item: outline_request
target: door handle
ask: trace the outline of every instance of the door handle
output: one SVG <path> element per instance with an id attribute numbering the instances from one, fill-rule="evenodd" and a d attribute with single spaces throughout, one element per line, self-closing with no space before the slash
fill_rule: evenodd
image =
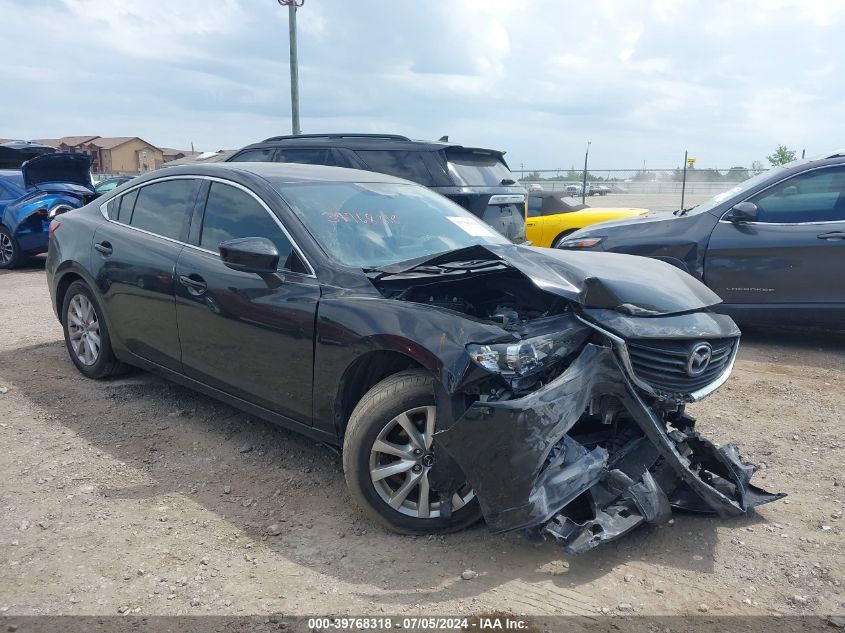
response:
<path id="1" fill-rule="evenodd" d="M 207 284 L 202 277 L 196 274 L 189 275 L 191 276 L 180 275 L 179 278 L 180 283 L 185 286 L 190 294 L 197 296 L 206 292 L 207 288 Z"/>
<path id="2" fill-rule="evenodd" d="M 94 244 L 94 248 L 103 255 L 107 257 L 113 253 L 113 249 L 111 244 L 107 241 L 102 242 Z"/>
<path id="3" fill-rule="evenodd" d="M 832 240 L 845 240 L 845 231 L 831 231 L 833 232 L 824 233 L 817 236 L 819 239 Z"/>

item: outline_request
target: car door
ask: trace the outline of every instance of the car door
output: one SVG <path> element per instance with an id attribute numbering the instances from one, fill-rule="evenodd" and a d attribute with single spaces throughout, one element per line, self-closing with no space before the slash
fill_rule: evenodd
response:
<path id="1" fill-rule="evenodd" d="M 845 285 L 842 281 L 842 272 L 845 268 L 845 166 L 835 166 L 808 171 L 784 180 L 756 194 L 748 200 L 757 206 L 757 217 L 753 222 L 729 221 L 729 212 L 717 224 L 711 235 L 705 260 L 705 282 L 728 304 L 743 304 L 755 307 L 780 306 L 839 306 L 845 310 Z"/>
<path id="2" fill-rule="evenodd" d="M 216 180 L 210 182 L 201 218 L 192 232 L 191 243 L 181 253 L 176 266 L 176 307 L 184 371 L 186 375 L 224 392 L 305 424 L 311 424 L 314 325 L 320 289 L 316 278 L 276 216 L 256 194 L 238 184 Z M 221 242 L 240 237 L 265 237 L 274 242 L 280 254 L 279 272 L 270 276 L 236 271 L 227 267 L 219 256 L 218 247 Z"/>
<path id="3" fill-rule="evenodd" d="M 112 335 L 117 344 L 139 357 L 175 371 L 181 371 L 180 349 L 174 297 L 174 277 L 176 262 L 187 235 L 188 222 L 195 204 L 200 181 L 189 177 L 173 177 L 141 186 L 107 202 L 109 221 L 100 225 L 94 235 L 91 254 L 92 270 L 103 301 Z"/>

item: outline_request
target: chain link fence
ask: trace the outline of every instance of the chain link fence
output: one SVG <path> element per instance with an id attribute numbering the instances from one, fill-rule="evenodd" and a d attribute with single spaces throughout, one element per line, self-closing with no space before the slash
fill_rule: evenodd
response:
<path id="1" fill-rule="evenodd" d="M 589 169 L 585 180 L 584 170 L 527 170 L 514 172 L 519 176 L 520 184 L 530 190 L 558 192 L 578 198 L 584 197 L 592 207 L 628 207 L 647 208 L 656 212 L 673 211 L 680 208 L 683 193 L 684 207 L 693 206 L 730 189 L 748 178 L 766 170 L 760 169 L 733 168 L 725 170 L 713 169 L 687 169 L 685 178 L 683 169 Z M 586 192 L 582 192 L 586 179 Z"/>

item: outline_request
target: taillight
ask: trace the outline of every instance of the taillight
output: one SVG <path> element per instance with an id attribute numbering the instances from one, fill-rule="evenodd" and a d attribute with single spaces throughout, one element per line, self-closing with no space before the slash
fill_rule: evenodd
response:
<path id="1" fill-rule="evenodd" d="M 50 222 L 48 230 L 48 238 L 53 238 L 54 234 L 59 228 L 61 224 L 56 218 Z"/>

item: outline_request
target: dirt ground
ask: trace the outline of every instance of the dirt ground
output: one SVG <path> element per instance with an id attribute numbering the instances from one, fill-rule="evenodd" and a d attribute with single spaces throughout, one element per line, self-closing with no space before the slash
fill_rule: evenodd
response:
<path id="1" fill-rule="evenodd" d="M 70 363 L 48 300 L 42 261 L 27 268 L 0 276 L 0 615 L 141 613 L 147 615 L 202 614 L 471 614 L 496 611 L 537 616 L 560 614 L 845 614 L 845 542 L 843 517 L 845 446 L 845 342 L 800 336 L 746 335 L 733 378 L 715 395 L 690 407 L 702 430 L 719 443 L 736 440 L 745 456 L 762 467 L 754 482 L 790 497 L 737 520 L 676 514 L 672 524 L 645 529 L 572 559 L 552 544 L 531 545 L 516 535 L 491 535 L 483 525 L 446 537 L 416 538 L 393 535 L 366 520 L 347 494 L 339 456 L 328 448 L 141 372 L 101 383 L 83 378 Z M 266 535 L 271 523 L 282 528 L 277 536 Z M 477 572 L 475 579 L 461 579 L 467 568 Z"/>

